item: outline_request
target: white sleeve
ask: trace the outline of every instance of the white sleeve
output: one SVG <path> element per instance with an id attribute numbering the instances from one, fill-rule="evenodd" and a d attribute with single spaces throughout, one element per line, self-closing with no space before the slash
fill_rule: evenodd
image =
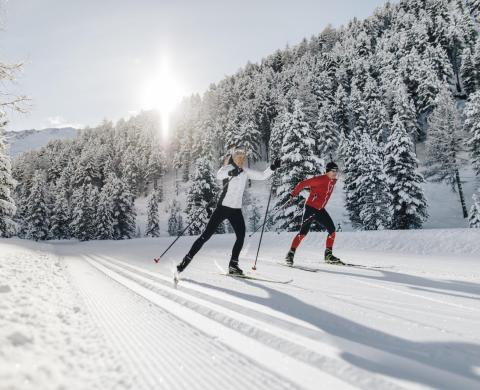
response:
<path id="1" fill-rule="evenodd" d="M 221 167 L 217 173 L 217 179 L 219 180 L 223 180 L 228 178 L 228 172 L 235 168 L 233 166 L 229 164 L 222 167 Z"/>
<path id="2" fill-rule="evenodd" d="M 252 180 L 266 180 L 272 176 L 273 172 L 270 168 L 269 166 L 265 171 L 262 172 L 254 170 L 248 169 L 243 169 L 246 173 L 248 178 Z"/>

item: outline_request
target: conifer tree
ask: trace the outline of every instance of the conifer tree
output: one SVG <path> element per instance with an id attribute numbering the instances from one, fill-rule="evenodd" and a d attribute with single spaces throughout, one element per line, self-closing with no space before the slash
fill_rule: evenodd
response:
<path id="1" fill-rule="evenodd" d="M 73 207 L 71 227 L 74 237 L 82 241 L 90 240 L 96 238 L 97 234 L 96 230 L 97 226 L 96 221 L 98 197 L 98 192 L 96 188 L 90 184 L 88 184 L 78 188 L 73 192 L 72 201 Z"/>
<path id="2" fill-rule="evenodd" d="M 338 127 L 334 120 L 334 113 L 332 108 L 329 104 L 325 104 L 319 109 L 317 122 L 315 127 L 315 131 L 317 142 L 317 147 L 318 155 L 327 160 L 332 160 L 336 157 L 338 148 L 340 141 L 340 134 L 338 130 Z"/>
<path id="3" fill-rule="evenodd" d="M 212 213 L 215 206 L 212 202 L 215 199 L 218 192 L 217 186 L 212 172 L 212 168 L 208 160 L 201 158 L 197 160 L 197 161 L 192 178 L 192 183 L 187 194 L 187 205 L 185 211 L 187 218 L 186 224 L 192 223 L 187 232 L 191 235 L 197 235 L 202 232 Z"/>
<path id="4" fill-rule="evenodd" d="M 151 237 L 159 237 L 160 235 L 159 219 L 158 208 L 157 197 L 155 193 L 156 192 L 152 192 L 148 202 L 147 215 L 147 225 L 145 235 Z"/>
<path id="5" fill-rule="evenodd" d="M 364 133 L 361 137 L 360 142 L 360 150 L 358 162 L 359 166 L 359 177 L 357 178 L 356 189 L 359 199 L 359 216 L 363 230 L 382 230 L 390 227 L 392 216 L 392 198 L 389 192 L 382 159 L 380 151 L 378 147 L 372 140 L 368 134 Z"/>
<path id="6" fill-rule="evenodd" d="M 480 177 L 480 91 L 479 91 L 471 95 L 467 103 L 466 103 L 464 112 L 465 118 L 464 126 L 465 130 L 468 135 L 468 140 L 467 145 L 469 149 L 475 174 Z"/>
<path id="7" fill-rule="evenodd" d="M 70 208 L 67 197 L 67 193 L 65 185 L 65 180 L 61 177 L 58 181 L 55 187 L 55 195 L 53 207 L 51 214 L 51 220 L 50 237 L 54 239 L 67 239 L 71 237 L 70 225 L 71 223 Z"/>
<path id="8" fill-rule="evenodd" d="M 473 63 L 472 53 L 470 47 L 468 47 L 463 50 L 462 57 L 461 73 L 463 82 L 463 86 L 466 93 L 468 95 L 474 92 L 477 88 L 477 72 L 478 72 Z"/>
<path id="9" fill-rule="evenodd" d="M 317 157 L 315 150 L 315 141 L 312 135 L 312 131 L 306 121 L 305 121 L 301 103 L 297 100 L 294 102 L 293 113 L 285 112 L 283 119 L 285 128 L 288 129 L 283 141 L 281 152 L 281 167 L 275 172 L 279 180 L 279 184 L 276 189 L 276 198 L 274 208 L 278 209 L 282 205 L 290 198 L 290 193 L 299 182 L 306 179 L 314 176 L 324 171 L 324 161 Z M 294 218 L 298 211 L 301 200 L 297 197 L 288 207 L 276 214 L 275 222 L 279 223 L 279 227 L 291 231 L 297 230 L 300 226 L 301 214 Z"/>
<path id="10" fill-rule="evenodd" d="M 249 226 L 251 231 L 256 231 L 256 229 L 260 226 L 260 222 L 262 217 L 260 211 L 257 201 L 254 199 L 250 205 Z"/>
<path id="11" fill-rule="evenodd" d="M 112 208 L 114 221 L 113 230 L 113 239 L 119 240 L 124 239 L 129 239 L 135 236 L 136 228 L 136 212 L 134 202 L 134 196 L 130 190 L 129 185 L 122 180 L 113 176 L 108 179 L 112 182 L 108 184 L 112 186 L 111 194 Z"/>
<path id="12" fill-rule="evenodd" d="M 180 207 L 177 200 L 173 200 L 169 206 L 170 213 L 168 221 L 168 232 L 170 236 L 175 236 L 179 234 L 184 229 L 183 224 L 183 219 L 180 211 Z"/>
<path id="13" fill-rule="evenodd" d="M 348 213 L 348 215 L 353 227 L 357 229 L 362 227 L 362 222 L 360 218 L 360 194 L 358 190 L 358 181 L 361 173 L 359 165 L 360 147 L 360 139 L 352 132 L 349 137 L 343 139 L 341 148 L 343 152 L 344 160 L 344 166 L 343 171 L 344 181 L 345 207 Z"/>
<path id="14" fill-rule="evenodd" d="M 113 184 L 114 182 L 113 178 L 109 178 L 111 179 L 107 179 L 107 183 L 102 189 L 99 196 L 99 201 L 97 211 L 96 223 L 97 225 L 96 233 L 96 238 L 102 240 L 109 240 L 114 238 L 114 227 L 115 219 L 114 221 L 112 198 L 113 198 L 114 190 Z"/>
<path id="15" fill-rule="evenodd" d="M 435 181 L 444 182 L 450 185 L 453 191 L 457 188 L 459 193 L 463 216 L 466 219 L 468 214 L 464 198 L 463 189 L 459 173 L 460 165 L 459 154 L 463 149 L 463 135 L 460 116 L 454 100 L 451 94 L 447 89 L 443 88 L 437 98 L 436 103 L 436 107 L 429 118 L 429 122 L 428 137 L 425 145 L 426 157 L 425 163 L 426 167 L 425 176 Z"/>
<path id="16" fill-rule="evenodd" d="M 36 171 L 33 176 L 31 186 L 30 193 L 27 199 L 24 219 L 25 229 L 24 227 L 25 234 L 25 238 L 32 239 L 36 241 L 41 240 L 45 240 L 48 238 L 49 228 L 49 212 L 45 200 L 47 198 L 45 173 L 38 171 Z"/>
<path id="17" fill-rule="evenodd" d="M 469 224 L 470 228 L 480 228 L 480 191 L 479 194 L 474 194 L 472 198 L 473 199 L 473 203 L 470 209 L 469 216 Z"/>
<path id="18" fill-rule="evenodd" d="M 427 206 L 422 187 L 424 180 L 422 176 L 416 172 L 418 162 L 414 150 L 412 139 L 407 133 L 404 125 L 397 113 L 393 118 L 391 134 L 385 147 L 385 172 L 390 193 L 393 199 L 393 216 L 391 226 L 392 229 L 405 229 L 420 228 L 427 217 Z"/>
<path id="19" fill-rule="evenodd" d="M 16 212 L 16 207 L 12 195 L 16 183 L 12 176 L 11 166 L 9 157 L 7 154 L 5 144 L 3 138 L 3 129 L 0 128 L 0 237 L 10 237 L 15 234 L 15 225 L 13 218 Z"/>

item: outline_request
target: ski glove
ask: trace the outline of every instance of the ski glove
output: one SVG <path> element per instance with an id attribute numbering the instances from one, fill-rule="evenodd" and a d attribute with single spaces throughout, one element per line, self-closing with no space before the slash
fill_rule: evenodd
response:
<path id="1" fill-rule="evenodd" d="M 237 167 L 235 168 L 234 169 L 229 171 L 228 174 L 229 176 L 234 177 L 239 175 L 243 170 L 243 169 Z"/>
<path id="2" fill-rule="evenodd" d="M 281 160 L 277 158 L 277 160 L 276 158 L 272 164 L 271 164 L 270 168 L 273 172 L 274 171 L 280 167 L 281 165 Z"/>

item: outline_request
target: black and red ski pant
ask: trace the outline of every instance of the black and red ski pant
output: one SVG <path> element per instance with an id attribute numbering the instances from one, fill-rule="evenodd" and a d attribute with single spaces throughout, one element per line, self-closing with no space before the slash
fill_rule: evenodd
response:
<path id="1" fill-rule="evenodd" d="M 310 229 L 311 225 L 314 221 L 321 225 L 327 230 L 329 234 L 326 241 L 326 248 L 331 249 L 333 248 L 335 237 L 335 226 L 333 221 L 328 213 L 324 208 L 320 209 L 316 209 L 310 206 L 305 206 L 305 210 L 303 215 L 301 228 L 299 233 L 294 238 L 291 245 L 291 249 L 296 250 L 297 248 L 308 233 Z"/>
<path id="2" fill-rule="evenodd" d="M 239 257 L 244 241 L 246 228 L 243 215 L 241 209 L 232 208 L 221 205 L 218 205 L 214 211 L 205 229 L 198 239 L 193 244 L 188 254 L 189 258 L 193 258 L 202 247 L 206 241 L 208 241 L 215 232 L 220 224 L 226 219 L 229 221 L 232 226 L 236 236 L 236 240 L 232 250 L 231 261 L 238 261 Z"/>

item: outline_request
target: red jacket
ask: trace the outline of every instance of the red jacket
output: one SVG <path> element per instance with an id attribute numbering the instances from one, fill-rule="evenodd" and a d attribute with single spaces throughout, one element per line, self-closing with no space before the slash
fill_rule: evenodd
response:
<path id="1" fill-rule="evenodd" d="M 291 194 L 293 198 L 298 195 L 304 188 L 310 188 L 310 194 L 305 204 L 316 209 L 323 209 L 326 205 L 333 191 L 335 185 L 337 181 L 336 179 L 329 179 L 327 175 L 320 175 L 303 181 L 297 184 Z"/>

